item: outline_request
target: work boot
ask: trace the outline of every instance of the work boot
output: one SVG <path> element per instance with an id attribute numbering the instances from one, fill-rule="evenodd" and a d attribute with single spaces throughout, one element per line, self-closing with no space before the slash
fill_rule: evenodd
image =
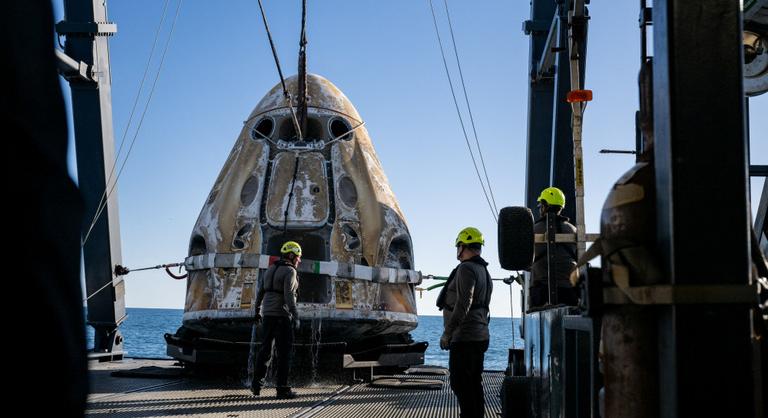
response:
<path id="1" fill-rule="evenodd" d="M 298 395 L 296 392 L 292 391 L 290 387 L 278 387 L 276 390 L 276 397 L 279 399 L 292 399 L 297 397 Z"/>
<path id="2" fill-rule="evenodd" d="M 254 396 L 259 396 L 260 394 L 261 385 L 258 383 L 253 383 L 251 386 L 251 391 Z"/>

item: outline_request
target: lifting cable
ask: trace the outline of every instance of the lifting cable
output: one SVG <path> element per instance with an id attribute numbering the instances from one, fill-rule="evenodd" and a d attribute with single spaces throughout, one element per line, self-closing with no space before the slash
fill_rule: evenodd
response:
<path id="1" fill-rule="evenodd" d="M 171 272 L 170 267 L 183 267 L 185 263 L 170 263 L 168 264 L 163 264 L 154 266 L 135 269 L 130 269 L 120 265 L 116 265 L 114 271 L 114 276 L 124 276 L 132 272 L 164 268 L 167 274 L 174 279 L 179 280 L 184 279 L 188 277 L 188 273 L 178 275 Z M 92 293 L 82 301 L 86 302 L 105 289 L 114 283 L 113 280 L 109 280 L 107 283 Z"/>
<path id="2" fill-rule="evenodd" d="M 262 1 L 258 0 L 259 7 L 274 59 L 282 87 L 285 100 L 290 110 L 292 119 L 297 135 L 299 141 L 303 141 L 303 137 L 301 127 L 298 121 L 296 113 L 293 107 L 292 98 L 286 86 L 284 78 L 279 60 L 265 13 L 263 8 Z M 306 0 L 302 0 L 302 15 L 299 57 L 300 72 L 299 77 L 306 77 L 306 46 L 307 42 L 306 37 Z M 283 236 L 287 235 L 287 228 L 289 209 L 293 197 L 300 161 L 300 153 L 296 151 L 293 174 L 287 203 L 284 212 Z M 302 117 L 302 122 L 306 123 L 306 84 L 301 82 L 303 80 L 296 80 L 303 87 L 304 91 L 299 92 L 300 98 Z"/>
<path id="3" fill-rule="evenodd" d="M 443 0 L 450 32 L 453 47 L 463 92 L 474 137 L 484 174 L 489 193 L 496 213 L 498 213 L 498 209 L 495 201 L 495 197 L 493 193 L 480 145 L 471 108 L 466 88 L 459 56 L 456 44 L 449 10 L 447 0 Z"/>
<path id="4" fill-rule="evenodd" d="M 443 61 L 444 67 L 459 120 L 462 130 L 476 173 L 490 210 L 495 221 L 498 222 L 496 209 L 492 203 L 481 176 L 468 137 L 454 89 L 444 52 L 442 42 L 433 5 L 432 0 L 428 0 L 432 14 L 435 29 L 441 55 Z"/>
<path id="5" fill-rule="evenodd" d="M 281 68 L 275 45 L 274 44 L 266 15 L 263 8 L 262 1 L 258 0 L 258 3 L 265 28 L 271 48 L 274 60 L 276 65 L 283 91 L 284 98 L 287 106 L 290 110 L 293 123 L 295 129 L 299 140 L 303 140 L 302 132 L 298 122 L 296 113 L 293 104 L 291 95 L 286 86 L 284 77 Z"/>
<path id="6" fill-rule="evenodd" d="M 283 237 L 287 234 L 287 227 L 289 208 L 293 197 L 298 171 L 300 160 L 300 154 L 297 152 L 295 155 L 295 161 L 292 180 L 289 193 L 288 198 L 284 212 L 284 216 Z"/>
<path id="7" fill-rule="evenodd" d="M 122 151 L 123 143 L 133 117 L 134 111 L 140 95 L 152 57 L 159 32 L 165 17 L 166 9 L 164 8 L 160 23 L 157 29 L 154 42 L 147 62 L 147 66 L 138 91 L 129 120 L 124 132 L 120 147 L 110 174 L 105 185 L 105 190 L 100 201 L 95 214 L 81 242 L 81 247 L 86 244 L 92 231 L 104 210 L 107 206 L 110 198 L 127 163 L 140 131 L 155 90 L 166 56 L 177 21 L 183 0 L 179 0 L 167 39 L 166 40 L 157 71 L 156 73 L 135 132 L 133 136 L 125 158 L 121 165 L 114 182 L 110 183 L 111 178 L 117 163 L 120 151 Z M 166 0 L 166 8 L 168 3 Z"/>
<path id="8" fill-rule="evenodd" d="M 160 20 L 156 29 L 153 42 L 148 56 L 143 75 L 136 93 L 129 117 L 123 132 L 118 150 L 115 156 L 115 163 L 119 160 L 136 110 L 151 64 L 152 59 L 159 39 L 159 35 L 167 13 L 167 10 L 170 0 L 165 0 Z M 109 185 L 113 175 L 114 175 L 117 165 L 116 163 L 112 165 L 106 184 Z M 106 187 L 104 193 L 100 199 L 98 207 L 100 208 L 107 195 L 107 190 Z"/>

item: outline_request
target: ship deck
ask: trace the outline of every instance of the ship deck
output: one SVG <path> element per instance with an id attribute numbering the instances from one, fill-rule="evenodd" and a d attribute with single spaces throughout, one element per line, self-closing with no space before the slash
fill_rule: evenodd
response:
<path id="1" fill-rule="evenodd" d="M 90 382 L 91 386 L 86 415 L 91 416 L 145 417 L 160 416 L 245 417 L 364 417 L 368 418 L 385 417 L 459 417 L 458 403 L 449 386 L 447 375 L 401 375 L 400 378 L 436 380 L 443 383 L 439 389 L 411 389 L 375 387 L 368 383 L 343 384 L 321 383 L 293 388 L 301 396 L 291 400 L 275 399 L 275 389 L 270 387 L 262 388 L 262 396 L 254 397 L 242 381 L 233 378 L 185 376 L 173 360 L 126 359 L 122 361 L 107 363 L 91 362 L 90 367 Z M 502 412 L 499 395 L 503 377 L 503 372 L 484 372 L 483 381 L 486 403 L 486 417 L 496 417 Z"/>

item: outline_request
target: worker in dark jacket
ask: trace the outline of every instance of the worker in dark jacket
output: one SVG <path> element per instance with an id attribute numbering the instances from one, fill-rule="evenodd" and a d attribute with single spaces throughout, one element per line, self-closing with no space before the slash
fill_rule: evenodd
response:
<path id="1" fill-rule="evenodd" d="M 557 287 L 557 304 L 578 305 L 578 295 L 576 290 L 569 281 L 570 274 L 576 264 L 577 258 L 577 248 L 576 243 L 558 243 L 553 246 L 552 264 L 548 266 L 547 249 L 547 243 L 536 243 L 534 262 L 531 269 L 532 277 L 532 284 L 530 290 L 530 307 L 539 307 L 549 303 L 548 273 L 553 276 Z M 565 195 L 561 190 L 555 187 L 548 187 L 542 191 L 538 200 L 539 204 L 540 217 L 534 225 L 534 234 L 545 234 L 547 230 L 546 218 L 547 212 L 554 216 L 556 233 L 561 234 L 576 234 L 577 228 L 569 222 L 569 218 L 559 215 L 565 206 Z"/>
<path id="2" fill-rule="evenodd" d="M 450 350 L 449 360 L 450 380 L 451 388 L 459 400 L 461 418 L 484 417 L 484 397 L 482 385 L 482 376 L 484 356 L 489 344 L 489 307 L 492 290 L 492 279 L 486 268 L 488 264 L 480 255 L 484 240 L 480 231 L 472 226 L 462 230 L 456 239 L 457 259 L 461 262 L 450 275 L 438 298 L 437 305 L 443 311 L 444 331 L 440 340 L 441 349 Z"/>
<path id="3" fill-rule="evenodd" d="M 292 352 L 293 334 L 294 330 L 298 330 L 300 325 L 296 302 L 298 287 L 297 272 L 296 268 L 299 264 L 302 253 L 300 245 L 293 241 L 287 241 L 281 248 L 281 258 L 267 269 L 259 283 L 255 305 L 255 322 L 262 322 L 262 344 L 255 361 L 254 372 L 251 389 L 255 396 L 259 395 L 267 369 L 267 364 L 271 358 L 273 341 L 275 343 L 278 357 L 276 382 L 277 390 L 277 398 L 286 399 L 294 398 L 298 395 L 287 384 Z"/>

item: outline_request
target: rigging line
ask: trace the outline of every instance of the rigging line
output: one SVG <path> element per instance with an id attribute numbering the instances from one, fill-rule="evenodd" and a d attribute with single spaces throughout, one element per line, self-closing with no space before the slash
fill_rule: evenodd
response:
<path id="1" fill-rule="evenodd" d="M 471 108 L 468 97 L 459 56 L 456 44 L 449 10 L 447 0 L 443 0 L 447 17 L 453 47 L 464 96 L 474 136 L 475 141 L 480 159 L 489 193 L 495 210 L 498 214 L 498 210 L 495 199 L 490 182 L 479 141 Z"/>
<path id="2" fill-rule="evenodd" d="M 453 85 L 444 52 L 433 5 L 432 0 L 428 0 L 432 14 L 435 29 L 444 66 L 446 74 L 457 113 L 468 150 L 471 158 L 487 203 L 492 213 L 494 220 L 498 223 L 497 215 L 486 190 L 485 185 L 480 174 L 468 137 L 455 93 Z"/>
<path id="3" fill-rule="evenodd" d="M 297 100 L 298 114 L 298 120 L 303 132 L 307 132 L 307 83 L 307 74 L 306 51 L 307 40 L 306 37 L 306 24 L 307 0 L 302 0 L 302 7 L 301 32 L 299 43 L 298 74 L 297 92 L 298 96 Z"/>
<path id="4" fill-rule="evenodd" d="M 90 295 L 86 297 L 83 301 L 84 302 L 86 302 L 92 298 L 110 285 L 114 283 L 112 279 L 111 278 L 108 282 Z"/>
<path id="5" fill-rule="evenodd" d="M 284 215 L 283 238 L 287 233 L 287 229 L 288 215 L 291 202 L 293 197 L 298 171 L 300 161 L 300 157 L 298 151 L 295 155 L 295 162 L 292 181 L 289 194 L 287 203 L 285 208 Z"/>
<path id="6" fill-rule="evenodd" d="M 114 158 L 114 163 L 107 178 L 104 191 L 100 199 L 94 214 L 94 218 L 92 222 L 96 220 L 97 214 L 102 210 L 102 206 L 107 197 L 110 183 L 115 171 L 116 167 L 124 146 L 126 138 L 134 116 L 143 87 L 147 77 L 151 62 L 157 43 L 161 29 L 167 13 L 167 8 L 170 0 L 165 1 L 160 21 L 157 26 L 153 42 L 139 87 L 137 91 L 128 120 L 122 135 L 118 151 Z"/>
<path id="7" fill-rule="evenodd" d="M 150 267 L 139 268 L 135 269 L 129 269 L 125 267 L 119 265 L 115 267 L 114 275 L 118 277 L 127 275 L 132 272 L 151 270 L 165 268 L 168 274 L 175 278 L 182 277 L 173 275 L 169 270 L 170 267 L 180 267 L 184 266 L 184 261 L 179 263 L 174 263 L 158 265 Z M 111 278 L 108 282 L 92 293 L 83 300 L 83 302 L 86 302 L 105 289 L 110 285 L 114 283 L 114 278 Z"/>
<path id="8" fill-rule="evenodd" d="M 281 68 L 275 45 L 274 44 L 271 33 L 263 7 L 261 0 L 258 0 L 258 3 L 265 28 L 271 48 L 281 83 L 284 95 L 284 98 L 291 112 L 292 120 L 299 140 L 302 141 L 303 137 L 298 121 L 296 113 L 292 102 L 292 98 L 286 86 L 284 77 Z"/>
<path id="9" fill-rule="evenodd" d="M 142 126 L 154 93 L 169 47 L 176 25 L 183 0 L 179 0 L 168 36 L 166 40 L 157 71 L 150 89 L 148 98 L 146 102 L 126 155 L 123 161 L 115 179 L 110 188 L 104 201 L 97 212 L 82 241 L 81 246 L 86 244 L 93 229 L 96 223 L 107 206 L 111 195 L 114 191 L 121 176 L 125 168 L 133 149 Z"/>
<path id="10" fill-rule="evenodd" d="M 324 144 L 324 148 L 338 141 L 342 138 L 350 134 L 355 131 L 359 128 L 363 126 L 365 124 L 364 120 L 357 125 L 344 133 L 337 136 L 333 138 L 328 142 Z"/>

